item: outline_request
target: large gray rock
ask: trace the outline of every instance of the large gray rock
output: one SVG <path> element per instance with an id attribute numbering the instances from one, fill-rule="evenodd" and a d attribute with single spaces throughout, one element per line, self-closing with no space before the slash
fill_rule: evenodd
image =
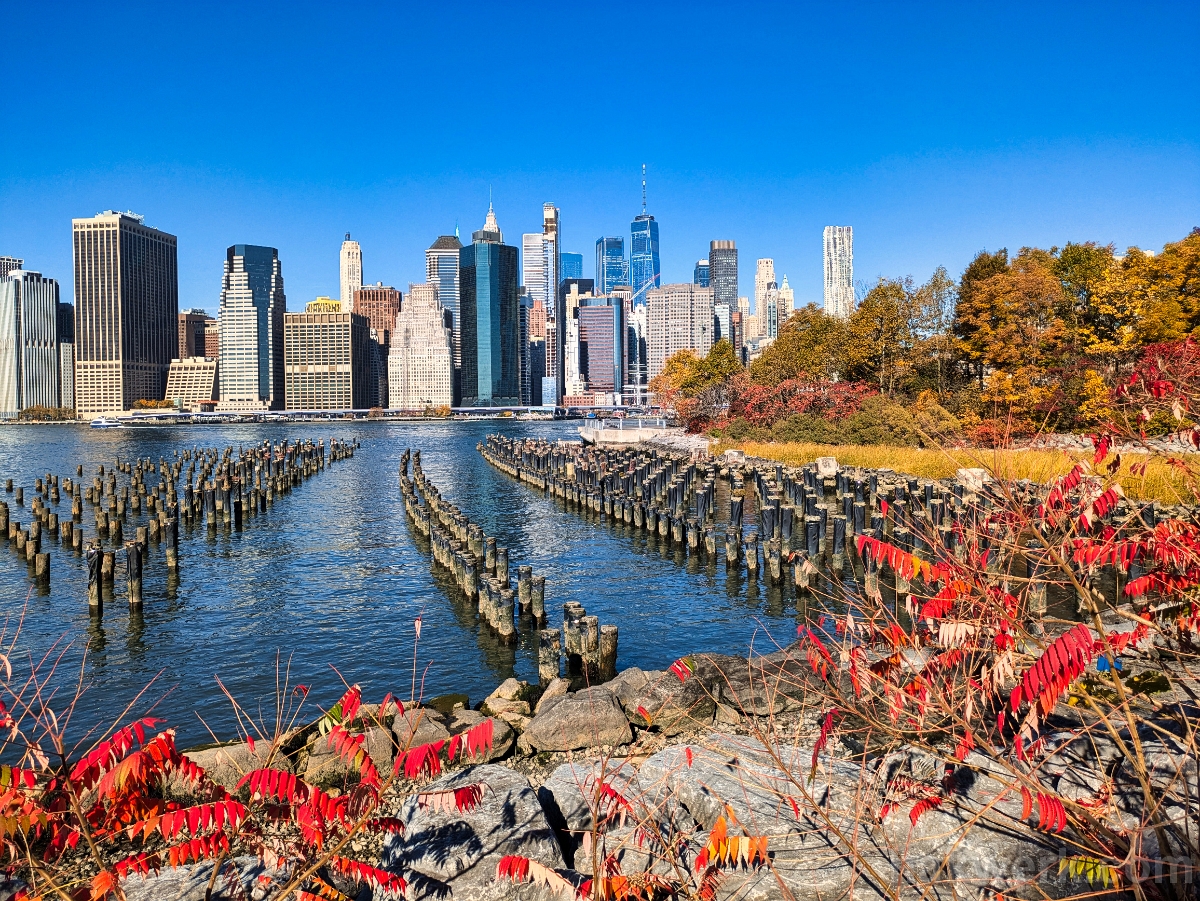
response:
<path id="1" fill-rule="evenodd" d="M 238 742 L 185 751 L 183 755 L 204 769 L 209 779 L 232 792 L 241 778 L 248 772 L 269 766 L 291 772 L 295 772 L 295 758 L 277 751 L 272 757 L 269 742 L 256 742 L 253 753 L 246 742 Z M 190 796 L 195 787 L 173 774 L 168 780 L 165 789 L 170 796 Z"/>
<path id="2" fill-rule="evenodd" d="M 416 796 L 407 799 L 399 815 L 406 828 L 404 834 L 389 834 L 384 846 L 383 865 L 409 882 L 411 901 L 452 898 L 456 901 L 506 901 L 536 897 L 530 886 L 517 886 L 495 879 L 500 858 L 507 855 L 523 855 L 553 869 L 564 869 L 563 857 L 551 827 L 526 777 L 504 767 L 489 764 L 471 767 L 448 776 L 427 787 L 426 791 L 453 789 L 477 783 L 486 786 L 481 802 L 473 811 L 463 813 L 421 809 Z"/>
<path id="3" fill-rule="evenodd" d="M 851 762 L 822 759 L 810 782 L 811 749 L 798 746 L 771 751 L 752 738 L 712 735 L 702 743 L 663 750 L 646 761 L 638 774 L 641 782 L 666 785 L 704 830 L 732 812 L 739 825 L 730 832 L 768 837 L 772 866 L 747 872 L 730 870 L 717 897 L 763 901 L 780 897 L 779 879 L 797 897 L 920 897 L 951 898 L 1000 891 L 1018 895 L 1034 881 L 1050 896 L 1065 893 L 1068 884 L 1057 873 L 1060 849 L 1056 843 L 1029 830 L 1008 812 L 1019 814 L 1020 796 L 984 772 L 962 782 L 963 790 L 921 816 L 915 827 L 909 819 L 913 801 L 905 800 L 879 824 L 874 823 L 888 779 L 901 772 L 919 774 L 921 767 L 902 757 L 882 764 L 889 769 L 878 774 Z"/>
<path id="4" fill-rule="evenodd" d="M 212 873 L 212 861 L 206 861 L 194 865 L 167 869 L 145 876 L 131 876 L 121 884 L 128 901 L 205 901 L 206 892 Z M 214 885 L 211 901 L 236 901 L 270 899 L 286 877 L 285 873 L 267 870 L 256 856 L 242 856 L 226 862 Z M 265 877 L 276 877 L 268 881 L 259 879 Z"/>
<path id="5" fill-rule="evenodd" d="M 642 728 L 651 728 L 670 736 L 711 726 L 716 708 L 716 696 L 705 683 L 693 675 L 682 682 L 674 673 L 663 671 L 643 672 L 639 670 L 627 670 L 609 684 L 620 699 L 628 721 Z"/>
<path id="6" fill-rule="evenodd" d="M 484 754 L 476 763 L 487 763 L 502 759 L 507 756 L 512 749 L 516 738 L 514 731 L 506 722 L 498 718 L 491 718 L 493 723 L 493 745 L 491 751 Z M 451 735 L 460 735 L 490 719 L 480 712 L 468 709 L 461 709 L 454 712 L 449 718 L 448 727 Z"/>
<path id="7" fill-rule="evenodd" d="M 358 782 L 360 772 L 348 764 L 330 745 L 328 736 L 316 735 L 310 744 L 304 775 L 306 781 L 324 788 L 339 787 L 349 781 Z M 390 775 L 395 753 L 392 732 L 377 726 L 366 729 L 363 745 L 375 766 L 382 780 Z"/>
<path id="8" fill-rule="evenodd" d="M 619 746 L 632 742 L 632 731 L 624 713 L 612 693 L 601 687 L 594 687 L 586 690 L 550 699 L 526 726 L 522 739 L 523 745 L 542 751 L 565 751 L 604 746 Z"/>
<path id="9" fill-rule="evenodd" d="M 392 730 L 397 748 L 402 751 L 421 745 L 450 739 L 450 735 L 444 716 L 431 708 L 414 708 L 393 719 Z"/>

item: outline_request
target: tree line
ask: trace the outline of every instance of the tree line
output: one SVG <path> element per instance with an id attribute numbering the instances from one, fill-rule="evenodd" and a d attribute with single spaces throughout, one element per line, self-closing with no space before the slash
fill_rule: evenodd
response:
<path id="1" fill-rule="evenodd" d="M 652 386 L 661 402 L 674 408 L 692 430 L 714 429 L 729 436 L 862 443 L 920 443 L 922 432 L 979 441 L 1051 431 L 1087 431 L 1111 417 L 1113 388 L 1147 349 L 1200 337 L 1200 228 L 1156 253 L 1132 247 L 1123 254 L 1094 242 L 978 253 L 956 281 L 942 266 L 920 285 L 910 277 L 878 279 L 847 319 L 831 318 L 813 304 L 798 310 L 783 324 L 775 341 L 745 371 L 728 342 L 719 342 L 704 359 L 686 351 L 671 358 Z"/>

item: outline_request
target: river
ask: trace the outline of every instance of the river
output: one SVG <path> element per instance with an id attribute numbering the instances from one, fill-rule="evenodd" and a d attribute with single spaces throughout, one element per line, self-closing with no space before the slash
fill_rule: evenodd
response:
<path id="1" fill-rule="evenodd" d="M 143 612 L 132 616 L 124 598 L 124 563 L 117 566 L 115 595 L 98 620 L 89 615 L 84 559 L 44 538 L 51 560 L 51 588 L 38 589 L 11 547 L 0 548 L 0 607 L 9 624 L 4 646 L 19 674 L 27 661 L 61 657 L 52 685 L 60 692 L 50 705 L 61 711 L 78 680 L 85 686 L 69 725 L 75 739 L 119 716 L 128 704 L 131 716 L 151 712 L 176 728 L 181 747 L 235 734 L 237 719 L 221 685 L 255 718 L 274 720 L 277 684 L 288 670 L 288 685 L 308 687 L 308 711 L 337 699 L 342 679 L 362 684 L 367 701 L 389 692 L 407 700 L 412 692 L 415 650 L 417 694 L 467 693 L 473 705 L 508 676 L 537 681 L 536 633 L 525 629 L 516 647 L 498 645 L 445 575 L 432 569 L 427 544 L 408 527 L 397 482 L 398 463 L 405 448 L 421 449 L 424 470 L 440 491 L 509 550 L 512 570 L 524 563 L 546 577 L 546 604 L 552 628 L 561 625 L 562 603 L 573 600 L 620 629 L 618 667 L 664 668 L 679 656 L 698 651 L 743 654 L 794 638 L 798 612 L 792 590 L 775 588 L 691 556 L 684 561 L 666 543 L 625 526 L 587 518 L 493 469 L 479 456 L 475 445 L 493 430 L 516 436 L 577 438 L 575 424 L 492 421 L 415 423 L 350 422 L 107 430 L 58 425 L 0 427 L 0 476 L 25 487 L 25 508 L 7 494 L 12 518 L 27 526 L 35 478 L 49 472 L 70 478 L 83 463 L 85 487 L 100 467 L 139 457 L 170 459 L 186 448 L 332 438 L 360 441 L 360 450 L 277 499 L 267 514 L 251 518 L 242 532 L 180 527 L 180 575 L 168 578 L 161 545 L 152 545 L 144 573 Z M 85 538 L 96 534 L 92 507 L 84 503 Z M 126 519 L 126 537 L 145 520 L 145 512 Z M 64 493 L 57 512 L 69 518 L 71 502 Z M 422 620 L 421 638 L 414 646 L 416 617 Z"/>

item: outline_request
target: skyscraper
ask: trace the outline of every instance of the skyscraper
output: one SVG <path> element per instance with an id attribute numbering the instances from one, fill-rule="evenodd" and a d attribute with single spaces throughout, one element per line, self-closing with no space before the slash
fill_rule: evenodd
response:
<path id="1" fill-rule="evenodd" d="M 505 244 L 493 210 L 490 206 L 483 228 L 473 233 L 471 245 L 464 247 L 459 255 L 462 358 L 461 381 L 461 406 L 514 406 L 520 403 L 518 328 L 518 248 Z"/>
<path id="2" fill-rule="evenodd" d="M 242 244 L 228 247 L 220 299 L 220 410 L 247 410 L 284 409 L 285 397 L 284 338 L 286 303 L 280 260 L 276 248 Z"/>
<path id="3" fill-rule="evenodd" d="M 284 314 L 282 359 L 286 373 L 286 408 L 290 410 L 329 410 L 368 409 L 378 404 L 377 382 L 371 371 L 371 356 L 378 351 L 373 348 L 367 318 L 356 313 L 313 311 L 307 310 L 301 313 Z M 223 352 L 220 362 L 222 392 L 224 396 L 227 361 Z"/>
<path id="4" fill-rule="evenodd" d="M 454 350 L 454 365 L 456 372 L 461 366 L 461 345 L 459 303 L 460 284 L 459 279 L 459 256 L 463 245 L 458 236 L 456 226 L 455 235 L 439 236 L 426 252 L 426 282 L 437 290 L 438 300 L 442 307 L 451 314 L 451 325 Z"/>
<path id="5" fill-rule="evenodd" d="M 182 359 L 205 356 L 205 332 L 207 324 L 213 320 L 201 309 L 193 309 L 178 313 L 178 358 Z"/>
<path id="6" fill-rule="evenodd" d="M 697 260 L 694 269 L 694 276 L 693 283 L 702 287 L 710 287 L 710 261 L 707 259 Z"/>
<path id="7" fill-rule="evenodd" d="M 828 315 L 847 319 L 854 310 L 853 265 L 853 239 L 852 226 L 826 226 L 823 233 L 824 247 L 824 311 Z"/>
<path id="8" fill-rule="evenodd" d="M 642 213 L 636 217 L 631 224 L 630 273 L 634 305 L 642 305 L 647 303 L 647 295 L 650 290 L 660 287 L 661 273 L 659 251 L 659 227 L 653 216 L 647 213 L 645 168 L 643 164 L 642 193 Z"/>
<path id="9" fill-rule="evenodd" d="M 41 406 L 52 408 L 60 406 L 60 368 L 57 327 L 59 299 L 59 287 L 56 280 L 43 278 L 39 272 L 15 269 L 0 278 L 0 416 L 11 417 L 28 407 Z"/>
<path id="10" fill-rule="evenodd" d="M 342 311 L 346 312 L 354 312 L 354 292 L 363 285 L 362 256 L 360 243 L 351 239 L 350 233 L 346 233 L 345 239 L 341 247 L 340 256 L 340 283 Z"/>
<path id="11" fill-rule="evenodd" d="M 754 297 L 754 312 L 765 322 L 765 314 L 766 294 L 769 286 L 775 283 L 776 279 L 773 260 L 769 258 L 757 259 L 755 276 Z"/>
<path id="12" fill-rule="evenodd" d="M 432 284 L 410 285 L 410 291 L 397 316 L 393 328 L 388 364 L 389 398 L 391 409 L 414 410 L 452 406 L 452 330 L 447 326 L 448 313 L 438 300 L 437 288 Z"/>
<path id="13" fill-rule="evenodd" d="M 560 211 L 553 203 L 548 202 L 543 204 L 543 243 L 544 265 L 547 274 L 546 299 L 547 323 L 546 374 L 556 380 L 557 392 L 556 397 L 562 397 L 565 387 L 564 351 L 566 327 L 563 310 L 558 301 L 559 291 L 552 274 L 560 272 L 560 257 L 562 241 Z"/>
<path id="14" fill-rule="evenodd" d="M 560 255 L 559 281 L 582 278 L 583 264 L 583 256 L 581 253 L 569 252 L 561 252 Z"/>
<path id="15" fill-rule="evenodd" d="M 608 295 L 617 285 L 629 285 L 629 269 L 624 252 L 624 241 L 621 236 L 599 238 L 596 242 L 596 271 L 594 280 L 599 294 Z"/>
<path id="16" fill-rule="evenodd" d="M 590 391 L 621 394 L 625 383 L 626 362 L 624 309 L 621 297 L 584 297 L 579 308 L 579 347 L 580 369 Z"/>
<path id="17" fill-rule="evenodd" d="M 355 291 L 353 308 L 355 312 L 366 317 L 372 330 L 376 332 L 379 344 L 386 349 L 390 343 L 390 334 L 402 304 L 402 293 L 394 287 L 385 286 L 380 282 L 370 286 L 363 286 Z M 385 358 L 388 351 L 383 350 Z"/>
<path id="18" fill-rule="evenodd" d="M 75 382 L 75 310 L 73 304 L 59 301 L 57 321 L 60 383 L 60 396 L 59 407 L 74 410 L 75 402 L 74 386 Z"/>
<path id="19" fill-rule="evenodd" d="M 784 274 L 782 283 L 778 289 L 778 323 L 780 327 L 792 316 L 795 311 L 795 302 L 794 291 L 790 286 L 786 274 Z"/>
<path id="20" fill-rule="evenodd" d="M 714 291 L 714 303 L 726 303 L 730 310 L 736 309 L 738 293 L 738 255 L 735 242 L 731 240 L 714 240 L 710 243 L 709 264 L 709 285 Z"/>
<path id="21" fill-rule="evenodd" d="M 648 292 L 648 376 L 652 379 L 662 371 L 667 358 L 680 350 L 691 349 L 701 356 L 706 355 L 713 345 L 714 289 L 688 283 L 667 285 Z"/>
<path id="22" fill-rule="evenodd" d="M 3 278 L 13 271 L 23 269 L 23 260 L 19 258 L 3 256 L 0 256 L 0 278 Z"/>
<path id="23" fill-rule="evenodd" d="M 143 217 L 130 213 L 107 211 L 91 218 L 73 219 L 74 293 L 76 308 L 75 350 L 76 360 L 75 396 L 77 413 L 85 417 L 131 409 L 136 400 L 160 400 L 164 397 L 169 366 L 178 349 L 177 237 L 144 225 Z"/>
<path id="24" fill-rule="evenodd" d="M 544 233 L 528 233 L 522 235 L 521 282 L 533 303 L 541 300 L 543 309 L 549 311 L 554 309 L 554 299 L 547 268 L 546 240 Z"/>

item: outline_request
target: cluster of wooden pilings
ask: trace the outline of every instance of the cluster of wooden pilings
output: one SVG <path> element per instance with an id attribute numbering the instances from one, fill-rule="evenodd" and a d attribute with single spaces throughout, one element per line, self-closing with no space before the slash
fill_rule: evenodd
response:
<path id="1" fill-rule="evenodd" d="M 152 547 L 163 546 L 165 565 L 170 573 L 179 569 L 179 519 L 193 527 L 205 522 L 210 530 L 241 530 L 248 518 L 267 510 L 276 498 L 318 472 L 330 462 L 352 456 L 357 444 L 332 440 L 326 451 L 324 441 L 257 445 L 239 450 L 235 458 L 233 448 L 176 450 L 173 460 L 159 459 L 116 460 L 110 468 L 99 466 L 89 486 L 84 486 L 84 466 L 77 464 L 75 478 L 47 474 L 36 479 L 29 528 L 22 529 L 7 501 L 0 501 L 0 536 L 7 536 L 10 546 L 29 558 L 34 576 L 44 589 L 49 587 L 49 553 L 41 550 L 44 536 L 60 542 L 63 550 L 84 557 L 88 570 L 88 601 L 94 615 L 101 615 L 105 596 L 112 594 L 118 561 L 124 560 L 129 604 L 136 609 L 142 605 L 142 575 Z M 7 479 L 4 488 L 18 508 L 24 505 L 24 488 Z M 84 503 L 93 508 L 94 530 L 91 538 L 85 537 Z M 70 519 L 45 504 L 59 506 L 63 492 L 71 499 Z M 126 485 L 119 484 L 118 475 L 129 477 Z M 146 524 L 137 524 L 144 513 Z"/>
<path id="2" fill-rule="evenodd" d="M 560 675 L 565 651 L 567 674 L 593 681 L 615 675 L 618 635 L 617 626 L 600 626 L 597 616 L 587 616 L 583 607 L 574 601 L 564 604 L 563 632 L 547 628 L 545 576 L 534 574 L 530 565 L 517 566 L 517 591 L 512 590 L 508 548 L 497 546 L 495 538 L 487 535 L 456 506 L 446 501 L 421 468 L 420 451 L 405 450 L 400 461 L 399 480 L 406 513 L 415 530 L 430 540 L 432 563 L 448 571 L 466 598 L 476 604 L 480 619 L 503 643 L 512 644 L 518 640 L 518 627 L 524 624 L 537 631 L 540 679 L 544 685 Z"/>
<path id="3" fill-rule="evenodd" d="M 1044 548 L 1023 539 L 1023 525 L 999 514 L 1002 508 L 983 470 L 963 469 L 952 479 L 920 479 L 885 470 L 844 469 L 831 457 L 798 467 L 705 459 L 662 450 L 593 448 L 577 444 L 491 435 L 478 448 L 488 463 L 533 487 L 562 500 L 575 509 L 643 529 L 680 548 L 716 560 L 721 550 L 727 567 L 745 566 L 748 572 L 777 585 L 790 580 L 798 592 L 813 592 L 823 579 L 839 580 L 852 574 L 868 593 L 877 594 L 885 587 L 901 595 L 912 589 L 904 574 L 857 551 L 857 536 L 874 537 L 931 563 L 947 554 L 963 559 L 970 543 L 976 552 L 987 551 L 987 570 L 998 582 L 1029 585 L 1030 613 L 1036 617 L 1045 612 L 1048 590 L 1062 590 L 1063 580 L 1053 578 Z M 1082 582 L 1111 601 L 1123 600 L 1121 586 L 1141 574 L 1136 562 L 1125 570 L 1106 565 L 1079 573 Z M 1153 503 L 1132 508 L 1122 500 L 1105 517 L 1114 527 L 1154 525 L 1156 513 Z M 1006 488 L 1032 500 L 1042 488 L 1031 482 L 1018 482 Z M 728 516 L 716 508 L 716 484 L 728 486 Z"/>

